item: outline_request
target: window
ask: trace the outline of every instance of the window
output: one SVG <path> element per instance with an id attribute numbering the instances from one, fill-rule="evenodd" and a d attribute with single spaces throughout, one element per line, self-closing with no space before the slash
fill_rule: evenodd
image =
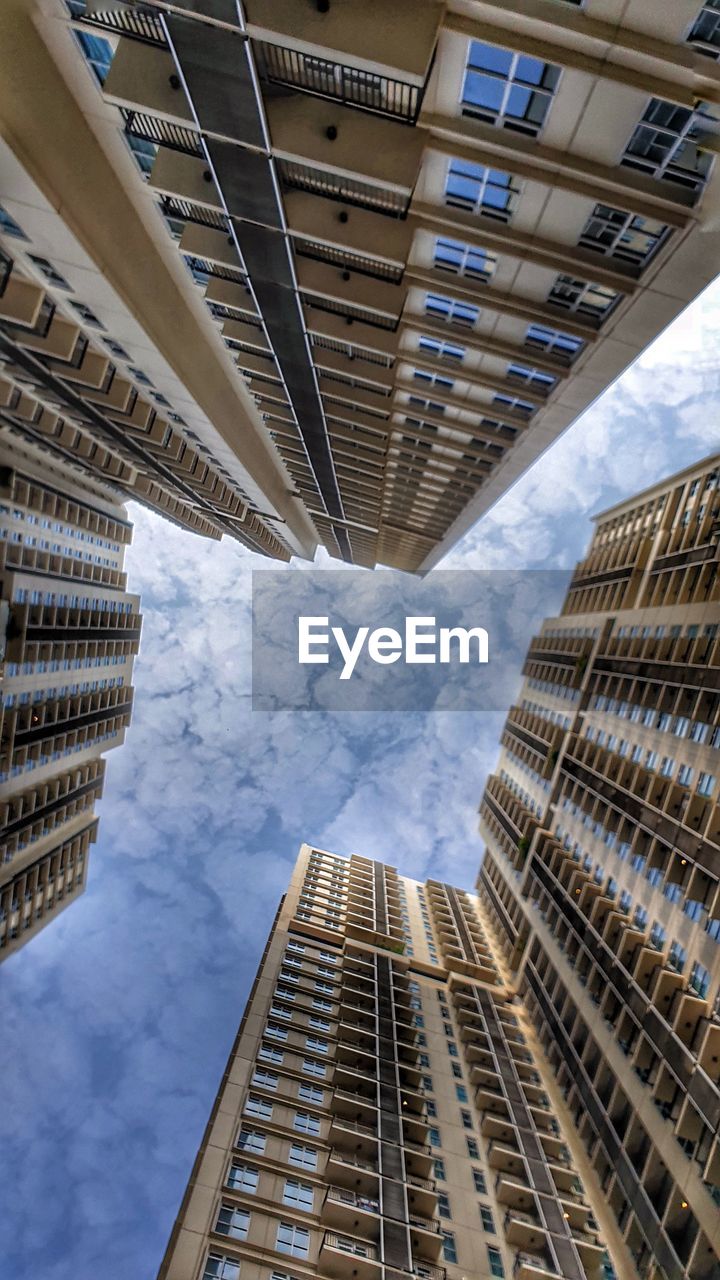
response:
<path id="1" fill-rule="evenodd" d="M 320 1119 L 308 1113 L 302 1112 L 296 1112 L 293 1121 L 293 1128 L 297 1131 L 319 1136 L 320 1130 Z"/>
<path id="2" fill-rule="evenodd" d="M 331 1013 L 332 1010 L 332 1002 L 326 999 L 318 997 L 312 999 L 312 1008 Z"/>
<path id="3" fill-rule="evenodd" d="M 292 1010 L 284 1007 L 273 1004 L 270 1009 L 270 1012 L 272 1016 L 290 1020 L 292 1017 Z"/>
<path id="4" fill-rule="evenodd" d="M 662 222 L 598 203 L 595 207 L 582 232 L 579 241 L 580 246 L 629 263 L 636 266 L 645 265 L 668 235 L 669 228 Z"/>
<path id="5" fill-rule="evenodd" d="M 680 973 L 683 972 L 686 960 L 686 951 L 677 940 L 673 940 L 670 947 L 668 958 L 668 965 Z"/>
<path id="6" fill-rule="evenodd" d="M 433 1118 L 437 1116 L 437 1109 L 435 1101 L 427 1098 L 426 1103 L 426 1112 L 429 1117 Z"/>
<path id="7" fill-rule="evenodd" d="M 308 1036 L 306 1039 L 306 1047 L 311 1050 L 321 1053 L 327 1053 L 329 1048 L 329 1044 L 327 1040 L 313 1036 Z"/>
<path id="8" fill-rule="evenodd" d="M 451 1219 L 452 1216 L 450 1208 L 449 1198 L 447 1194 L 443 1192 L 438 1192 L 437 1198 L 438 1200 L 438 1212 L 440 1217 L 448 1219 Z"/>
<path id="9" fill-rule="evenodd" d="M 537 136 L 546 117 L 554 91 L 559 79 L 559 69 L 551 64 L 496 46 L 473 40 L 470 45 L 461 102 L 463 115 L 470 116 L 533 136 Z"/>
<path id="10" fill-rule="evenodd" d="M 104 84 L 112 62 L 114 51 L 110 42 L 104 38 L 81 31 L 75 30 L 74 34 L 86 60 L 94 73 L 100 85 Z"/>
<path id="11" fill-rule="evenodd" d="M 451 342 L 443 341 L 425 336 L 421 336 L 418 340 L 418 347 L 421 352 L 433 358 L 442 359 L 448 359 L 459 362 L 463 360 L 466 353 L 466 348 Z"/>
<path id="12" fill-rule="evenodd" d="M 462 1079 L 462 1069 L 459 1063 L 453 1062 L 451 1066 L 453 1078 Z"/>
<path id="13" fill-rule="evenodd" d="M 587 315 L 595 319 L 604 319 L 617 303 L 621 295 L 615 291 L 603 286 L 579 280 L 563 274 L 559 274 L 548 295 L 548 303 L 579 314 Z"/>
<path id="14" fill-rule="evenodd" d="M 302 1100 L 311 1102 L 317 1105 L 322 1105 L 324 1100 L 324 1093 L 323 1089 L 317 1086 L 306 1083 L 300 1083 L 298 1090 L 298 1097 Z"/>
<path id="15" fill-rule="evenodd" d="M 434 1161 L 434 1174 L 435 1178 L 442 1181 L 446 1180 L 445 1164 L 443 1158 L 436 1158 Z"/>
<path id="16" fill-rule="evenodd" d="M 303 1059 L 302 1070 L 307 1074 L 322 1078 L 326 1076 L 327 1067 L 324 1063 L 317 1062 L 311 1059 Z"/>
<path id="17" fill-rule="evenodd" d="M 296 1210 L 307 1212 L 312 1212 L 313 1206 L 313 1188 L 311 1184 L 303 1183 L 295 1179 L 286 1179 L 283 1194 L 283 1204 Z"/>
<path id="18" fill-rule="evenodd" d="M 282 1051 L 272 1046 L 262 1045 L 257 1056 L 265 1061 L 269 1061 L 280 1065 L 284 1059 L 284 1055 Z"/>
<path id="19" fill-rule="evenodd" d="M 501 1280 L 505 1276 L 501 1253 L 496 1247 L 487 1246 L 487 1252 L 490 1272 L 493 1277 L 497 1277 Z"/>
<path id="20" fill-rule="evenodd" d="M 208 1256 L 202 1280 L 239 1280 L 240 1274 L 240 1263 L 223 1255 L 211 1252 Z"/>
<path id="21" fill-rule="evenodd" d="M 440 295 L 427 293 L 425 299 L 425 311 L 428 316 L 468 327 L 474 326 L 480 314 L 480 309 L 472 304 Z"/>
<path id="22" fill-rule="evenodd" d="M 288 1036 L 288 1032 L 287 1028 L 282 1027 L 274 1023 L 268 1023 L 265 1032 L 268 1037 L 271 1037 L 285 1041 Z"/>
<path id="23" fill-rule="evenodd" d="M 487 1233 L 495 1234 L 495 1226 L 493 1217 L 490 1207 L 483 1205 L 479 1206 L 481 1220 L 483 1229 Z"/>
<path id="24" fill-rule="evenodd" d="M 448 206 L 455 207 L 480 215 L 484 215 L 505 221 L 509 220 L 516 206 L 519 189 L 510 174 L 501 170 L 487 168 L 482 165 L 454 159 L 450 162 L 446 184 L 445 201 Z"/>
<path id="25" fill-rule="evenodd" d="M 273 1091 L 277 1089 L 279 1078 L 278 1074 L 274 1072 L 260 1068 L 256 1068 L 252 1078 L 252 1084 L 258 1085 Z"/>
<path id="26" fill-rule="evenodd" d="M 51 262 L 45 258 L 36 255 L 28 254 L 28 258 L 38 269 L 50 284 L 69 291 L 71 287 L 65 278 L 56 270 Z"/>
<path id="27" fill-rule="evenodd" d="M 698 776 L 697 794 L 704 796 L 710 796 L 714 790 L 716 780 L 715 776 L 702 771 Z"/>
<path id="28" fill-rule="evenodd" d="M 542 350 L 569 363 L 585 345 L 582 339 L 544 326 L 532 323 L 528 328 L 525 339 L 525 345 Z"/>
<path id="29" fill-rule="evenodd" d="M 450 392 L 454 386 L 454 380 L 438 373 L 432 373 L 425 370 L 413 369 L 413 378 L 417 381 L 439 388 L 443 392 Z"/>
<path id="30" fill-rule="evenodd" d="M 435 1127 L 429 1127 L 428 1132 L 429 1141 L 431 1145 L 437 1147 L 441 1145 L 441 1139 L 439 1130 Z"/>
<path id="31" fill-rule="evenodd" d="M 482 248 L 445 238 L 437 238 L 435 243 L 434 264 L 436 268 L 483 281 L 487 281 L 494 272 L 497 262 L 496 256 Z"/>
<path id="32" fill-rule="evenodd" d="M 468 1096 L 466 1087 L 464 1085 L 456 1084 L 455 1088 L 456 1092 L 456 1096 L 459 1101 L 464 1102 L 468 1102 Z"/>
<path id="33" fill-rule="evenodd" d="M 458 1058 L 458 1054 L 457 1045 L 452 1041 L 448 1041 L 447 1046 L 448 1054 L 452 1057 Z"/>
<path id="34" fill-rule="evenodd" d="M 475 1191 L 481 1194 L 485 1194 L 487 1190 L 485 1175 L 480 1169 L 473 1168 L 472 1173 Z"/>
<path id="35" fill-rule="evenodd" d="M 288 1158 L 288 1163 L 293 1166 L 315 1171 L 317 1167 L 317 1150 L 299 1143 L 292 1143 L 290 1147 Z"/>
<path id="36" fill-rule="evenodd" d="M 694 109 L 657 98 L 651 98 L 641 120 L 633 132 L 621 161 L 625 165 L 698 191 L 705 185 L 712 163 L 710 152 L 698 148 L 695 141 L 701 131 L 713 122 L 710 108 L 702 102 Z"/>
<path id="37" fill-rule="evenodd" d="M 458 1259 L 454 1233 L 442 1230 L 442 1245 L 444 1261 L 451 1263 L 457 1263 Z"/>
<path id="38" fill-rule="evenodd" d="M 215 1231 L 235 1239 L 246 1240 L 250 1219 L 250 1215 L 247 1211 L 229 1206 L 221 1205 L 215 1225 Z"/>
<path id="39" fill-rule="evenodd" d="M 4 208 L 0 205 L 0 232 L 10 235 L 16 238 L 27 239 L 27 237 L 19 225 Z"/>
<path id="40" fill-rule="evenodd" d="M 425 1075 L 422 1078 L 422 1084 L 424 1092 L 433 1092 L 433 1081 L 431 1076 Z"/>
<path id="41" fill-rule="evenodd" d="M 305 945 L 299 942 L 293 940 L 288 942 L 287 946 L 287 950 L 299 954 L 304 954 L 306 950 Z"/>
<path id="42" fill-rule="evenodd" d="M 468 1128 L 473 1128 L 473 1121 L 471 1113 L 467 1110 L 461 1109 L 460 1113 L 463 1127 Z"/>
<path id="43" fill-rule="evenodd" d="M 247 1114 L 257 1116 L 263 1118 L 271 1118 L 273 1108 L 271 1102 L 254 1095 L 250 1095 L 246 1101 L 244 1110 Z"/>
<path id="44" fill-rule="evenodd" d="M 294 1225 L 290 1223 L 282 1222 L 278 1224 L 276 1244 L 276 1249 L 291 1256 L 302 1258 L 307 1258 L 309 1253 L 309 1231 L 305 1228 Z"/>
<path id="45" fill-rule="evenodd" d="M 255 1154 L 264 1154 L 266 1142 L 266 1134 L 257 1131 L 242 1129 L 238 1138 L 237 1145 L 240 1150 L 251 1152 Z"/>
<path id="46" fill-rule="evenodd" d="M 688 36 L 688 41 L 698 46 L 699 52 L 715 58 L 720 57 L 720 0 L 705 0 Z"/>
<path id="47" fill-rule="evenodd" d="M 235 1190 L 253 1194 L 257 1191 L 259 1176 L 259 1170 L 253 1166 L 233 1161 L 227 1174 L 227 1185 Z"/>
<path id="48" fill-rule="evenodd" d="M 557 379 L 551 375 L 543 372 L 533 367 L 528 367 L 515 363 L 508 364 L 507 377 L 511 380 L 518 381 L 541 392 L 548 393 L 555 386 Z"/>
<path id="49" fill-rule="evenodd" d="M 710 983 L 710 976 L 709 972 L 703 965 L 696 961 L 692 967 L 690 979 L 690 985 L 697 994 L 703 999 L 707 995 Z"/>
<path id="50" fill-rule="evenodd" d="M 477 1141 L 473 1138 L 467 1138 L 466 1143 L 469 1157 L 472 1159 L 479 1159 L 479 1150 Z"/>

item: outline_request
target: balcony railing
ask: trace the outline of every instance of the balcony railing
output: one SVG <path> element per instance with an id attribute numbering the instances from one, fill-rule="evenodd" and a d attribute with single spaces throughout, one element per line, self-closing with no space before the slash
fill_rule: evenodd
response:
<path id="1" fill-rule="evenodd" d="M 330 1232 L 326 1232 L 323 1241 L 323 1246 L 337 1249 L 357 1257 L 362 1257 L 372 1260 L 377 1260 L 379 1256 L 378 1249 L 371 1243 Z"/>
<path id="2" fill-rule="evenodd" d="M 347 1205 L 367 1212 L 380 1213 L 379 1199 L 334 1186 L 330 1186 L 326 1194 L 326 1200 Z"/>
<path id="3" fill-rule="evenodd" d="M 396 78 L 341 64 L 296 50 L 260 41 L 253 41 L 253 48 L 259 73 L 267 81 L 284 85 L 308 94 L 341 102 L 347 105 L 410 124 L 416 123 L 421 106 L 425 87 L 408 83 Z"/>

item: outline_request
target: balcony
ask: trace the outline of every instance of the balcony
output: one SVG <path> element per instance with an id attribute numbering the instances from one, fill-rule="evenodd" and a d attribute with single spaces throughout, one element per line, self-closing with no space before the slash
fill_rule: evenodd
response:
<path id="1" fill-rule="evenodd" d="M 559 1274 L 544 1257 L 522 1253 L 517 1253 L 513 1269 L 514 1280 L 546 1280 L 550 1277 L 556 1280 Z"/>
<path id="2" fill-rule="evenodd" d="M 503 1171 L 495 1178 L 495 1189 L 498 1202 L 519 1209 L 533 1205 L 534 1200 L 534 1192 L 525 1180 L 521 1177 L 515 1177 Z"/>
<path id="3" fill-rule="evenodd" d="M 488 1144 L 487 1153 L 489 1166 L 504 1173 L 518 1174 L 524 1170 L 524 1159 L 516 1147 L 493 1140 Z"/>
<path id="4" fill-rule="evenodd" d="M 322 1223 L 339 1232 L 360 1232 L 364 1241 L 378 1242 L 379 1236 L 379 1223 L 380 1203 L 378 1197 L 332 1185 L 327 1190 L 321 1209 L 321 1219 Z"/>
<path id="5" fill-rule="evenodd" d="M 406 1173 L 410 1179 L 416 1178 L 425 1181 L 429 1180 L 433 1171 L 434 1165 L 433 1148 L 428 1144 L 420 1144 L 405 1140 L 404 1149 Z"/>
<path id="6" fill-rule="evenodd" d="M 329 1151 L 325 1174 L 341 1187 L 346 1182 L 351 1183 L 354 1191 L 371 1199 L 377 1196 L 379 1173 L 378 1165 L 373 1161 L 344 1151 L 340 1148 L 334 1147 Z"/>
<path id="7" fill-rule="evenodd" d="M 377 1125 L 377 1102 L 375 1090 L 366 1092 L 341 1088 L 335 1088 L 331 1098 L 331 1109 L 335 1117 L 357 1121 L 375 1132 Z"/>
<path id="8" fill-rule="evenodd" d="M 407 1195 L 410 1214 L 415 1213 L 429 1219 L 433 1218 L 437 1210 L 437 1197 L 435 1180 L 411 1175 L 406 1175 Z"/>
<path id="9" fill-rule="evenodd" d="M 486 1112 L 482 1117 L 480 1123 L 480 1131 L 483 1136 L 491 1139 L 515 1142 L 515 1125 L 509 1118 L 496 1115 Z"/>
<path id="10" fill-rule="evenodd" d="M 545 1231 L 536 1217 L 513 1208 L 506 1213 L 503 1221 L 505 1237 L 509 1244 L 529 1248 L 541 1246 L 545 1239 Z"/>
<path id="11" fill-rule="evenodd" d="M 334 1115 L 331 1121 L 329 1139 L 332 1144 L 339 1152 L 347 1148 L 351 1149 L 353 1156 L 371 1163 L 375 1163 L 377 1159 L 377 1134 L 375 1129 L 366 1124 L 360 1123 L 344 1116 Z"/>
<path id="12" fill-rule="evenodd" d="M 409 1213 L 409 1222 L 413 1255 L 422 1260 L 437 1261 L 442 1251 L 442 1239 L 439 1220 Z"/>
<path id="13" fill-rule="evenodd" d="M 324 1274 L 337 1280 L 381 1280 L 382 1266 L 378 1248 L 370 1242 L 343 1234 L 327 1231 L 324 1236 L 320 1247 L 319 1256 L 320 1269 Z"/>

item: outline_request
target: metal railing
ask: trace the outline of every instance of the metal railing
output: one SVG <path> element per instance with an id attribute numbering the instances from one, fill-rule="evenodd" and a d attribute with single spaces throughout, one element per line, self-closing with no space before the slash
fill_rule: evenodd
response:
<path id="1" fill-rule="evenodd" d="M 69 0 L 68 6 L 72 17 L 87 25 L 96 27 L 146 43 L 158 46 L 167 44 L 160 20 L 139 3 L 131 8 L 125 7 L 112 8 L 109 4 L 106 9 L 89 12 L 83 0 Z"/>
<path id="2" fill-rule="evenodd" d="M 120 111 L 124 124 L 125 133 L 164 147 L 184 153 L 202 157 L 203 151 L 199 134 L 185 126 L 178 125 L 147 113 L 121 107 Z"/>
<path id="3" fill-rule="evenodd" d="M 161 210 L 166 217 L 192 222 L 227 232 L 228 228 L 227 220 L 222 212 L 196 204 L 190 201 L 176 197 L 162 196 L 160 203 Z"/>
<path id="4" fill-rule="evenodd" d="M 259 74 L 267 81 L 285 85 L 314 96 L 329 98 L 350 106 L 411 124 L 417 121 L 426 85 L 414 85 L 398 79 L 345 65 L 292 49 L 261 41 L 253 41 L 253 49 Z"/>
<path id="5" fill-rule="evenodd" d="M 299 294 L 303 305 L 343 316 L 350 320 L 354 319 L 377 328 L 395 332 L 399 323 L 399 316 L 395 318 L 361 308 L 354 305 L 303 291 Z"/>
<path id="6" fill-rule="evenodd" d="M 373 1261 L 378 1260 L 379 1252 L 374 1244 L 331 1232 L 326 1232 L 323 1238 L 322 1247 L 328 1247 L 340 1250 L 353 1256 L 367 1259 Z"/>
<path id="7" fill-rule="evenodd" d="M 411 194 L 392 190 L 353 178 L 337 172 L 316 169 L 311 166 L 293 161 L 276 159 L 277 169 L 284 187 L 306 191 L 356 207 L 366 208 L 397 218 L 403 218 L 407 215 Z"/>
<path id="8" fill-rule="evenodd" d="M 379 1213 L 380 1209 L 379 1199 L 335 1186 L 330 1186 L 326 1194 L 326 1199 L 336 1203 L 340 1203 L 372 1213 Z"/>
<path id="9" fill-rule="evenodd" d="M 296 252 L 299 256 L 321 261 L 342 267 L 349 271 L 379 279 L 398 285 L 402 280 L 405 267 L 357 253 L 340 247 L 295 237 L 294 244 Z"/>

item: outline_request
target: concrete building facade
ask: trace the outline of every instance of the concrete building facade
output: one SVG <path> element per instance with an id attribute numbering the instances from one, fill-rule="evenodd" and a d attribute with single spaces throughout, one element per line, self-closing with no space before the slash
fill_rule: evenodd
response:
<path id="1" fill-rule="evenodd" d="M 523 688 L 506 721 L 499 764 L 487 785 L 479 813 L 486 849 L 478 884 L 526 1007 L 547 1051 L 602 1190 L 643 1280 L 716 1280 L 720 1274 L 720 817 L 717 800 L 720 771 L 720 454 L 699 463 L 598 516 L 590 551 L 577 567 L 560 617 L 548 619 L 528 650 Z"/>
<path id="2" fill-rule="evenodd" d="M 160 1271 L 160 1280 L 307 1280 L 318 1275 L 333 1280 L 456 1280 L 468 1276 L 541 1280 L 552 1274 L 571 1280 L 631 1280 L 634 1271 L 602 1202 L 593 1210 L 576 1161 L 586 1158 L 522 1005 L 481 900 L 438 880 L 420 883 L 358 855 L 347 858 L 304 846 L 273 926 Z"/>
<path id="3" fill-rule="evenodd" d="M 141 632 L 140 597 L 129 593 L 122 561 L 133 532 L 125 509 L 111 488 L 64 464 L 26 438 L 5 428 L 0 433 L 0 961 L 22 946 L 82 893 L 86 885 L 90 847 L 96 838 L 95 801 L 102 795 L 106 752 L 122 744 L 132 711 L 132 670 Z"/>
<path id="4" fill-rule="evenodd" d="M 695 0 L 511 0 L 272 0 L 121 3 L 117 0 L 6 0 L 0 15 L 7 66 L 0 97 L 1 354 L 13 413 L 32 413 L 36 431 L 57 437 L 60 404 L 66 443 L 82 457 L 93 444 L 107 451 L 126 491 L 208 537 L 226 533 L 270 556 L 312 555 L 318 543 L 347 562 L 427 570 L 712 278 L 720 255 L 720 180 L 715 162 L 720 118 L 719 44 L 715 5 Z"/>

